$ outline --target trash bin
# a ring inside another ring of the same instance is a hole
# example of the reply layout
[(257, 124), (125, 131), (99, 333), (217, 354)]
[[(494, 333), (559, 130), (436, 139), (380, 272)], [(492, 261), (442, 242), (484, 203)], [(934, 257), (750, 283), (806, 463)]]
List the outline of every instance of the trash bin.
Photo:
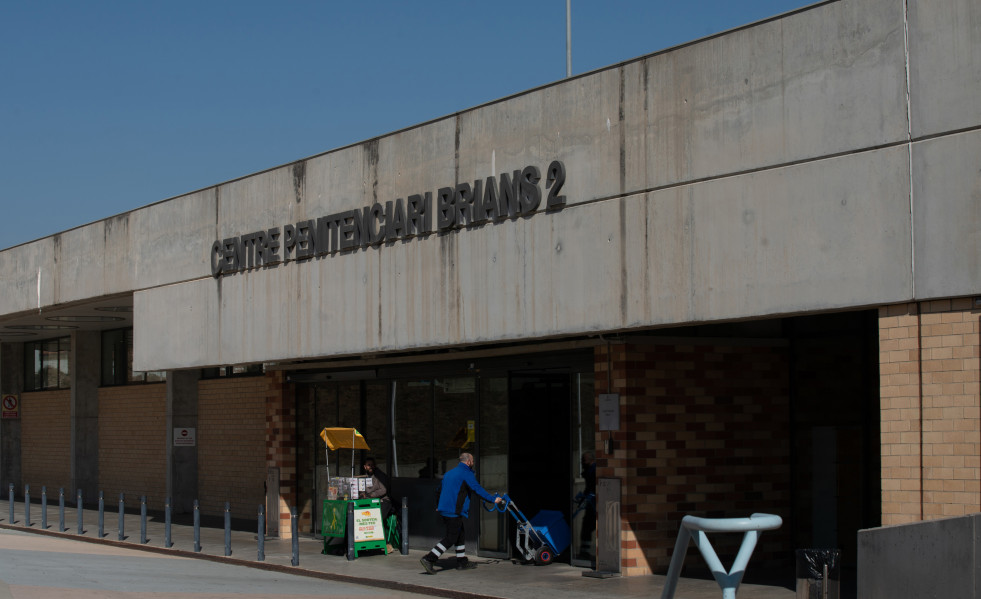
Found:
[(840, 599), (840, 549), (797, 549), (796, 554), (796, 599)]

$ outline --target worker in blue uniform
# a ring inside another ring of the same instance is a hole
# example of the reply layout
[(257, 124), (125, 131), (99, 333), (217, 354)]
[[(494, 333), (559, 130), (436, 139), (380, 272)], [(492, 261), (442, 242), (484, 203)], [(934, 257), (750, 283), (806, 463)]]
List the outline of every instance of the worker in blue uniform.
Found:
[(473, 471), (474, 457), (469, 453), (462, 453), (459, 458), (460, 463), (444, 475), (438, 502), (437, 509), (443, 519), (445, 527), (445, 536), (420, 561), (426, 572), (432, 575), (437, 574), (434, 565), (442, 554), (451, 546), (455, 547), (456, 555), (456, 568), (463, 570), (475, 568), (475, 564), (470, 563), (465, 553), (465, 543), (464, 520), (469, 516), (470, 494), (475, 493), (485, 501), (503, 504), (504, 498), (489, 493), (478, 482)]

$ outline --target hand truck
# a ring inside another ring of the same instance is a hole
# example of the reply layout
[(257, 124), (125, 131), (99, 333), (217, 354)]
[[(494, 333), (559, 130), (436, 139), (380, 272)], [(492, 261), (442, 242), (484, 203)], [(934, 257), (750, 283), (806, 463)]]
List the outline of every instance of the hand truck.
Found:
[(490, 511), (508, 512), (515, 520), (518, 526), (516, 535), (515, 546), (527, 564), (533, 562), (537, 565), (546, 565), (551, 563), (557, 555), (566, 550), (569, 545), (570, 534), (569, 529), (561, 512), (550, 510), (542, 510), (529, 521), (514, 502), (508, 495), (503, 494), (504, 502), (503, 507), (498, 507), (496, 503), (484, 508)]

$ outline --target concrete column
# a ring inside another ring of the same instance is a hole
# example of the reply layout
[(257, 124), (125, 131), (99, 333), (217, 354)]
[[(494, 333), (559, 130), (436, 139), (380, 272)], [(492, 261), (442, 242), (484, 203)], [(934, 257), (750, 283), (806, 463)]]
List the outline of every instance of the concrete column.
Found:
[(70, 370), (71, 386), (71, 473), (73, 483), (72, 496), (77, 489), (81, 489), (86, 502), (94, 501), (97, 496), (99, 488), (98, 449), (98, 391), (101, 381), (101, 333), (97, 331), (82, 331), (71, 334), (71, 366)]
[(185, 371), (168, 371), (167, 376), (167, 430), (168, 434), (167, 493), (172, 499), (172, 505), (175, 513), (189, 513), (193, 511), (193, 504), (198, 492), (198, 461), (197, 446), (174, 446), (174, 430), (188, 428), (197, 431), (198, 415), (198, 384), (200, 377), (200, 370), (187, 370)]
[[(7, 489), (9, 484), (13, 483), (16, 489), (22, 488), (21, 475), (21, 419), (0, 420), (0, 488)], [(0, 343), (0, 394), (12, 394), (20, 396), (23, 390), (24, 358), (24, 343)]]

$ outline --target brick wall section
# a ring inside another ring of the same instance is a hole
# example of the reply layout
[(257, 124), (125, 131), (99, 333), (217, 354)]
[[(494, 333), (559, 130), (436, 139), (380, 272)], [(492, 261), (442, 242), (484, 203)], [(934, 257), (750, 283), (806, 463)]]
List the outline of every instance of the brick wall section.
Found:
[[(286, 382), (285, 374), (281, 371), (267, 373), (264, 378), (266, 385), (266, 431), (265, 442), (267, 467), (279, 467), (280, 477), (279, 502), (279, 522), (280, 538), (291, 538), (291, 515), (290, 508), (297, 506), (297, 471), (296, 448), (299, 441), (296, 431), (296, 402), (291, 386)], [(269, 513), (268, 518), (274, 517)]]
[[(790, 506), (789, 386), (787, 349), (781, 345), (691, 344), (660, 342), (656, 344), (629, 344), (598, 348), (595, 354), (596, 393), (607, 393), (609, 372), (613, 391), (620, 394), (621, 430), (614, 433), (615, 446), (613, 455), (604, 454), (606, 432), (597, 432), (598, 476), (621, 478), (621, 568), (624, 576), (666, 573), (682, 516), (689, 514), (715, 518), (747, 516), (754, 512), (775, 513), (788, 521)], [(753, 564), (786, 564), (790, 545), (789, 525), (763, 534), (752, 559)], [(711, 540), (723, 561), (734, 558), (741, 535), (712, 535)], [(704, 570), (704, 560), (691, 545), (685, 568)]]
[(971, 513), (981, 510), (981, 393), (979, 389), (979, 344), (979, 320), (981, 312), (970, 299), (954, 299), (884, 307), (879, 310), (882, 479), (882, 524), (889, 525)]
[[(58, 390), (26, 393), (21, 394), (21, 419), (22, 475), (23, 483), (30, 485), (32, 496), (40, 497), (42, 486), (46, 486), (49, 500), (57, 501), (58, 488), (64, 488), (67, 498), (73, 497), (70, 457), (71, 453), (71, 409), (70, 390)], [(18, 495), (24, 493), (22, 488), (16, 490)]]
[(265, 454), (265, 401), (266, 381), (264, 377), (240, 377), (199, 381), (197, 441), (198, 445), (198, 496), (201, 513), (208, 515), (223, 515), (225, 502), (229, 502), (232, 518), (256, 519), (258, 507), (265, 502), (264, 486), (266, 473)]
[(166, 384), (150, 384), (99, 388), (98, 394), (98, 442), (99, 489), (103, 491), (107, 506), (118, 506), (119, 494), (124, 493), (127, 506), (134, 507), (139, 505), (139, 497), (145, 495), (150, 509), (163, 510), (166, 494), (166, 467), (168, 440), (166, 428)]

